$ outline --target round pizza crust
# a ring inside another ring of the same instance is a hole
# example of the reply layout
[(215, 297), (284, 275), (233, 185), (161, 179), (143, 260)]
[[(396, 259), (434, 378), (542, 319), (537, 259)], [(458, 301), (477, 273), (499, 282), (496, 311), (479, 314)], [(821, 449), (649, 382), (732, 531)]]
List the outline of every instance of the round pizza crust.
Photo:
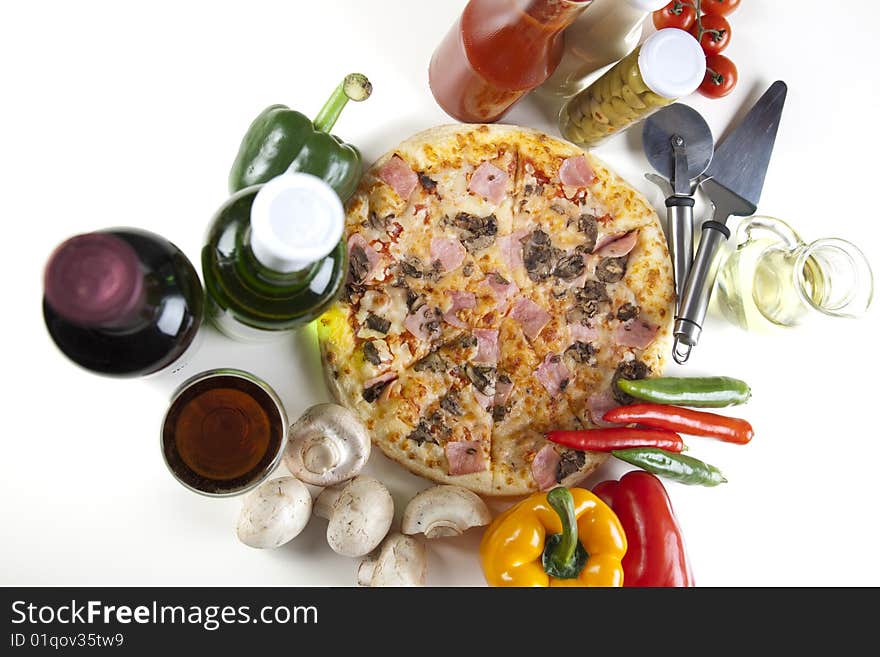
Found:
[[(412, 204), (411, 200), (400, 199), (378, 174), (395, 155), (406, 161), (415, 172), (458, 171), (464, 180), (483, 161), (497, 157), (500, 149), (516, 148), (519, 158), (526, 157), (538, 166), (557, 167), (567, 158), (585, 156), (596, 177), (585, 194), (602, 205), (613, 218), (615, 232), (638, 229), (638, 242), (629, 254), (625, 284), (631, 289), (641, 310), (640, 317), (657, 327), (656, 338), (644, 349), (630, 350), (633, 356), (623, 355), (623, 360), (635, 358), (645, 363), (651, 375), (660, 375), (671, 347), (674, 300), (672, 272), (665, 237), (657, 213), (643, 195), (612, 172), (603, 161), (573, 145), (536, 130), (508, 125), (452, 125), (437, 126), (414, 135), (378, 159), (366, 172), (357, 191), (347, 205), (346, 240), (360, 228), (370, 214), (383, 212), (386, 206), (398, 209)], [(364, 377), (353, 364), (364, 361), (357, 354), (353, 310), (343, 298), (318, 321), (319, 346), (328, 389), (337, 402), (358, 413), (372, 433), (374, 443), (385, 455), (416, 474), (439, 483), (456, 484), (488, 496), (520, 496), (539, 489), (526, 465), (537, 447), (517, 457), (521, 465), (502, 472), (500, 464), (491, 463), (488, 471), (450, 476), (443, 456), (414, 449), (405, 436), (414, 427), (401, 419), (394, 409), (364, 400)], [(563, 485), (575, 485), (604, 463), (608, 454), (585, 452), (581, 468), (558, 481)], [(607, 366), (600, 367), (606, 389), (614, 371)], [(587, 428), (595, 425), (587, 418), (578, 425)], [(566, 198), (578, 190), (563, 188)]]

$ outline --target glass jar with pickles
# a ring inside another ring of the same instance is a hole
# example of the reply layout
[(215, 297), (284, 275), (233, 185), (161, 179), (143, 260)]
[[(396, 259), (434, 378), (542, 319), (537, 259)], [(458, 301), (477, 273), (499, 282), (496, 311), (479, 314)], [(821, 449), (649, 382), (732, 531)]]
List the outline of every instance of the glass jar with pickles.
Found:
[(585, 147), (596, 146), (607, 138), (646, 118), (655, 111), (695, 91), (705, 76), (706, 58), (697, 40), (685, 31), (668, 28), (656, 32), (638, 48), (615, 65), (591, 85), (570, 99), (560, 112), (560, 131), (566, 139)]

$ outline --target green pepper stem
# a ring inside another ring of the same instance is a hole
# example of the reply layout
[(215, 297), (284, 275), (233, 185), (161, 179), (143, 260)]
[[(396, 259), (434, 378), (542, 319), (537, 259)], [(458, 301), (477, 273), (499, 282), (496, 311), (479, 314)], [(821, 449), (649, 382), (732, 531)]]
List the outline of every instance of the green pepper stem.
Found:
[(353, 73), (346, 76), (344, 80), (338, 85), (318, 114), (313, 123), (316, 130), (327, 133), (331, 131), (349, 100), (360, 102), (367, 99), (372, 91), (372, 85), (364, 75), (357, 73)]
[(547, 500), (550, 505), (559, 516), (562, 524), (562, 529), (559, 542), (550, 552), (549, 559), (557, 568), (562, 569), (570, 566), (575, 560), (575, 555), (578, 544), (578, 538), (573, 497), (567, 487), (557, 487), (547, 493)]

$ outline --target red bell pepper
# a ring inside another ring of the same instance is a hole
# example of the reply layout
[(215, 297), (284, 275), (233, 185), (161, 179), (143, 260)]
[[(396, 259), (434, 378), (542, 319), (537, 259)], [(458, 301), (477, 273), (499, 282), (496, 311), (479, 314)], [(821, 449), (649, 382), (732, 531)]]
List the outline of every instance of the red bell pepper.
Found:
[(685, 545), (666, 490), (658, 478), (647, 472), (636, 470), (626, 474), (618, 481), (604, 481), (594, 487), (592, 491), (613, 509), (626, 533), (628, 548), (622, 562), (624, 570), (624, 587), (694, 587), (693, 575), (687, 560)]

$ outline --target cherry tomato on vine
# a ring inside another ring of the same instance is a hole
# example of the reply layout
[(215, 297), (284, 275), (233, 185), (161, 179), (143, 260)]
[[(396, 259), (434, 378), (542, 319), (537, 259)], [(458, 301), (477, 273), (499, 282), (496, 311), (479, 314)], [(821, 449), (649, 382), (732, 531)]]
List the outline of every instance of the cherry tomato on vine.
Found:
[(729, 23), (725, 17), (718, 15), (704, 15), (699, 22), (693, 25), (690, 32), (693, 36), (699, 40), (704, 52), (708, 55), (720, 53), (728, 46), (731, 36), (731, 28)]
[(681, 29), (687, 31), (696, 23), (696, 10), (690, 0), (673, 0), (669, 4), (653, 13), (653, 21), (656, 29), (673, 28)]
[(702, 0), (701, 5), (702, 11), (708, 15), (725, 16), (734, 12), (740, 4), (740, 0)]
[(738, 80), (738, 72), (736, 66), (729, 58), (719, 54), (712, 54), (707, 57), (707, 69), (705, 77), (698, 90), (703, 95), (710, 98), (720, 98), (729, 94), (735, 86)]

